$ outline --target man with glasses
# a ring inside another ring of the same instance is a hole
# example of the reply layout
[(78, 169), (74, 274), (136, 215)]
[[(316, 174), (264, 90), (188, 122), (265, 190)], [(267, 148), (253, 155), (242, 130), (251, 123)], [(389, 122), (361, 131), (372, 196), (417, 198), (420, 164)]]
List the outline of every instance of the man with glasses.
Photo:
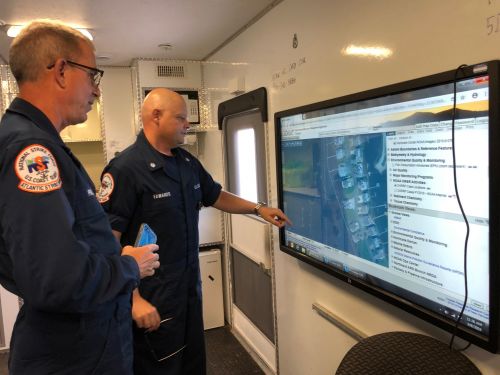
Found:
[(19, 87), (19, 95), (12, 103), (0, 122), (0, 282), (8, 290), (22, 298), (24, 303), (18, 315), (11, 341), (9, 374), (132, 374), (132, 349), (130, 300), (132, 290), (137, 287), (140, 278), (153, 275), (159, 265), (156, 245), (120, 248), (109, 226), (106, 215), (95, 197), (95, 188), (81, 164), (57, 134), (67, 126), (84, 122), (94, 102), (100, 95), (98, 84), (104, 72), (95, 67), (93, 44), (76, 30), (54, 21), (35, 21), (28, 25), (14, 40), (10, 49), (10, 67)]

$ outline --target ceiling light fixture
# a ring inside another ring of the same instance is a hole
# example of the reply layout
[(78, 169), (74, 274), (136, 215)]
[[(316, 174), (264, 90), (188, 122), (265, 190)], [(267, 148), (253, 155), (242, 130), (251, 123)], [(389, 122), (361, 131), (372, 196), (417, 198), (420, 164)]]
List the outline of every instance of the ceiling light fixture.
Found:
[(379, 59), (384, 59), (390, 57), (394, 52), (390, 49), (385, 47), (377, 46), (363, 46), (349, 45), (342, 50), (342, 54), (347, 55), (366, 57), (373, 57)]
[[(7, 36), (11, 37), (13, 38), (17, 36), (25, 25), (9, 25), (11, 26), (7, 26)], [(74, 28), (79, 31), (86, 37), (91, 40), (93, 40), (93, 36), (91, 34), (88, 29), (85, 28), (75, 27)]]
[(173, 47), (174, 46), (170, 43), (162, 43), (158, 45), (158, 47), (164, 49), (162, 50), (168, 51), (172, 49)]
[(7, 31), (7, 36), (8, 36), (12, 38), (16, 37), (20, 32), (23, 27), (22, 25), (11, 25), (13, 26), (8, 26)]
[(96, 57), (97, 60), (106, 61), (111, 59), (112, 57), (112, 55), (111, 54), (101, 53), (99, 54), (97, 54)]

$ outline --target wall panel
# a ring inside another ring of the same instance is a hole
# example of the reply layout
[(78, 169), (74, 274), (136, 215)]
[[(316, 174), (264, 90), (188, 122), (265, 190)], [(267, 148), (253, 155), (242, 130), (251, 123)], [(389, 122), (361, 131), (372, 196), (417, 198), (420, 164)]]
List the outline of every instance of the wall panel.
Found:
[[(438, 2), (431, 0), (410, 1), (390, 0), (373, 1), (367, 0), (344, 1), (338, 0), (285, 0), (211, 58), (219, 64), (204, 64), (204, 80), (207, 87), (219, 88), (223, 93), (232, 80), (243, 77), (247, 91), (263, 86), (268, 89), (270, 118), (269, 142), (273, 151), (274, 137), (273, 113), (284, 109), (357, 92), (455, 68), (462, 64), (471, 64), (500, 57), (500, 33), (497, 29), (497, 15), (500, 11), (500, 0), (445, 0)], [(422, 332), (447, 341), (449, 334), (334, 278), (279, 251), (276, 229), (274, 233), (275, 268), (277, 283), (277, 296), (279, 367), (281, 374), (333, 374), (345, 352), (354, 344), (353, 339), (317, 315), (311, 307), (314, 302), (320, 303), (369, 335), (396, 330)], [(394, 49), (393, 57), (384, 60), (343, 56), (341, 50), (349, 44), (368, 45), (382, 45)], [(500, 357), (473, 346), (466, 353), (485, 375), (497, 374), (500, 366)], [(275, 167), (269, 172), (273, 182), (270, 203), (276, 205)], [(297, 37), (297, 48), (293, 47), (294, 33)], [(274, 150), (270, 155), (272, 166), (274, 162)], [(464, 343), (457, 340), (457, 346)]]

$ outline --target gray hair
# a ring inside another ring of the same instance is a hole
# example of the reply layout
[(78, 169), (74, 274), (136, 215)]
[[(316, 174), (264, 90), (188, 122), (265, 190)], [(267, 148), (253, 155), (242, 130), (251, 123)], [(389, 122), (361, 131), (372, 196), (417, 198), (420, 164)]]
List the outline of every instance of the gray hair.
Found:
[(92, 42), (77, 30), (70, 27), (60, 22), (52, 20), (35, 20), (23, 28), (19, 34), (12, 42), (9, 53), (9, 58), (10, 68), (18, 84), (36, 81), (47, 66), (54, 63), (58, 58), (73, 59), (77, 57), (81, 52), (81, 48), (82, 44), (88, 44), (94, 50)]

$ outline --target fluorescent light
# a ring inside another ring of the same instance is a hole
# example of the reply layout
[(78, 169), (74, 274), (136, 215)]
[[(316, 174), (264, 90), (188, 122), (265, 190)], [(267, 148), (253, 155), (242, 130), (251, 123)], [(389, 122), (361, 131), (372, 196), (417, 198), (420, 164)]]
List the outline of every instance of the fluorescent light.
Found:
[(7, 36), (14, 38), (15, 37), (19, 34), (21, 30), (24, 26), (20, 25), (11, 25), (13, 26), (9, 26), (7, 30)]
[[(7, 30), (7, 34), (8, 36), (13, 38), (17, 36), (25, 25), (10, 25)], [(79, 31), (86, 37), (91, 40), (93, 40), (93, 36), (91, 34), (88, 30), (88, 29), (83, 28), (75, 27), (74, 28)]]
[(385, 47), (377, 46), (363, 46), (349, 45), (342, 50), (343, 55), (348, 55), (366, 57), (372, 57), (380, 59), (384, 59), (390, 57), (394, 52), (390, 49)]
[(77, 28), (75, 29), (79, 31), (90, 40), (93, 40), (93, 36), (91, 34), (87, 29), (83, 28)]

